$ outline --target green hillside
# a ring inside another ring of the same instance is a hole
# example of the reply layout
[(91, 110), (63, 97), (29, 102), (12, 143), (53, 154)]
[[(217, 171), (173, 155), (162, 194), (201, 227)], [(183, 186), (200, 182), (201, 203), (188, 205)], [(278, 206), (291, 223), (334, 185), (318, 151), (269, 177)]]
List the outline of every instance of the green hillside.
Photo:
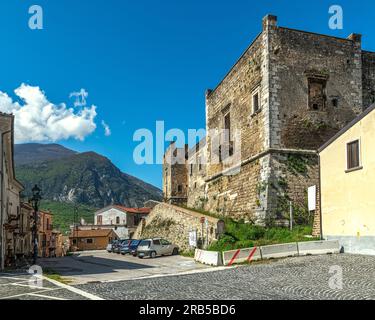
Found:
[[(74, 205), (69, 203), (63, 203), (54, 201), (46, 200), (42, 200), (41, 205), (41, 210), (51, 210), (53, 214), (53, 225), (55, 229), (58, 229), (64, 234), (70, 230), (69, 227), (73, 224), (74, 218)], [(84, 205), (78, 205), (77, 209), (78, 211), (78, 217), (79, 221), (82, 217), (87, 223), (94, 223), (94, 213), (97, 209)]]

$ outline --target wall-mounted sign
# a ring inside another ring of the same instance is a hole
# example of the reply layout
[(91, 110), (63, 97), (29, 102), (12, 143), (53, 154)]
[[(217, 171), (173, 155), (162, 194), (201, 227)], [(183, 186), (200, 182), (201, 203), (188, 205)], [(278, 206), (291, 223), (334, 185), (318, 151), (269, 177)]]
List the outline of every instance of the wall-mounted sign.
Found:
[(194, 231), (190, 231), (189, 234), (189, 245), (192, 247), (197, 247), (197, 232), (195, 229)]
[(315, 211), (316, 209), (316, 186), (313, 186), (308, 188), (308, 210), (311, 211)]

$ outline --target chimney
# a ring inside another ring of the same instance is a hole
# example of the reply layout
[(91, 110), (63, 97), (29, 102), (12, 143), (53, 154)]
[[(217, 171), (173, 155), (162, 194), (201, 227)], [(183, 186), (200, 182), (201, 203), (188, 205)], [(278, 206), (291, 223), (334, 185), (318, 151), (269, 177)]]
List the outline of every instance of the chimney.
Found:
[(277, 26), (277, 16), (271, 15), (269, 14), (263, 18), (263, 31), (268, 30), (272, 28), (276, 28)]

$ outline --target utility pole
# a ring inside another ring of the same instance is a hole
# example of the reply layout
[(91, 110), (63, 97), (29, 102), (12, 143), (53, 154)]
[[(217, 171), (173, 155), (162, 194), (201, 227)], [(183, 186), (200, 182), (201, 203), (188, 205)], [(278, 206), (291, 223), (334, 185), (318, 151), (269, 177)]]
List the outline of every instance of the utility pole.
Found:
[(292, 232), (293, 228), (293, 210), (292, 201), (289, 202), (290, 210), (290, 229)]
[(34, 215), (33, 236), (33, 265), (36, 265), (38, 256), (38, 221), (39, 205), (40, 201), (42, 198), (40, 194), (41, 190), (36, 184), (32, 190), (33, 196), (30, 200), (32, 204), (34, 211)]
[(75, 246), (78, 247), (78, 214), (77, 205), (78, 204), (74, 203), (73, 212), (73, 231), (72, 229), (73, 235), (72, 234), (73, 243), (75, 240)]

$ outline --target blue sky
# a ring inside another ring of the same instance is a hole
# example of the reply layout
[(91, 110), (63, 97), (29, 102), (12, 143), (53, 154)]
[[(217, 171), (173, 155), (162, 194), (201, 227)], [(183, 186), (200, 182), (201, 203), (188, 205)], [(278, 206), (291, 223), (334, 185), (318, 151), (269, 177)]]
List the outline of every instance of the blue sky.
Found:
[[(374, 1), (295, 1), (277, 0), (273, 1), (155, 0), (134, 1), (120, 0), (2, 0), (0, 4), (0, 26), (2, 43), (0, 53), (0, 91), (13, 95), (14, 90), (24, 83), (41, 88), (51, 102), (73, 104), (73, 100), (69, 100), (69, 94), (82, 88), (89, 92), (88, 105), (97, 105), (97, 130), (82, 141), (73, 139), (56, 141), (77, 151), (95, 151), (108, 157), (122, 170), (161, 188), (161, 169), (159, 165), (136, 165), (133, 160), (133, 151), (137, 143), (132, 140), (134, 131), (140, 128), (146, 128), (154, 131), (156, 121), (163, 120), (167, 129), (205, 128), (204, 92), (208, 88), (214, 88), (253, 39), (261, 30), (261, 20), (268, 12), (277, 15), (280, 25), (298, 29), (344, 37), (354, 32), (363, 34), (363, 49), (375, 51), (375, 35), (373, 31)], [(328, 26), (328, 8), (334, 4), (342, 5), (344, 12), (344, 30), (330, 30)], [(41, 5), (44, 11), (44, 29), (31, 31), (28, 27), (28, 8), (34, 4)], [(112, 134), (105, 137), (101, 123), (102, 119), (110, 126)]]

